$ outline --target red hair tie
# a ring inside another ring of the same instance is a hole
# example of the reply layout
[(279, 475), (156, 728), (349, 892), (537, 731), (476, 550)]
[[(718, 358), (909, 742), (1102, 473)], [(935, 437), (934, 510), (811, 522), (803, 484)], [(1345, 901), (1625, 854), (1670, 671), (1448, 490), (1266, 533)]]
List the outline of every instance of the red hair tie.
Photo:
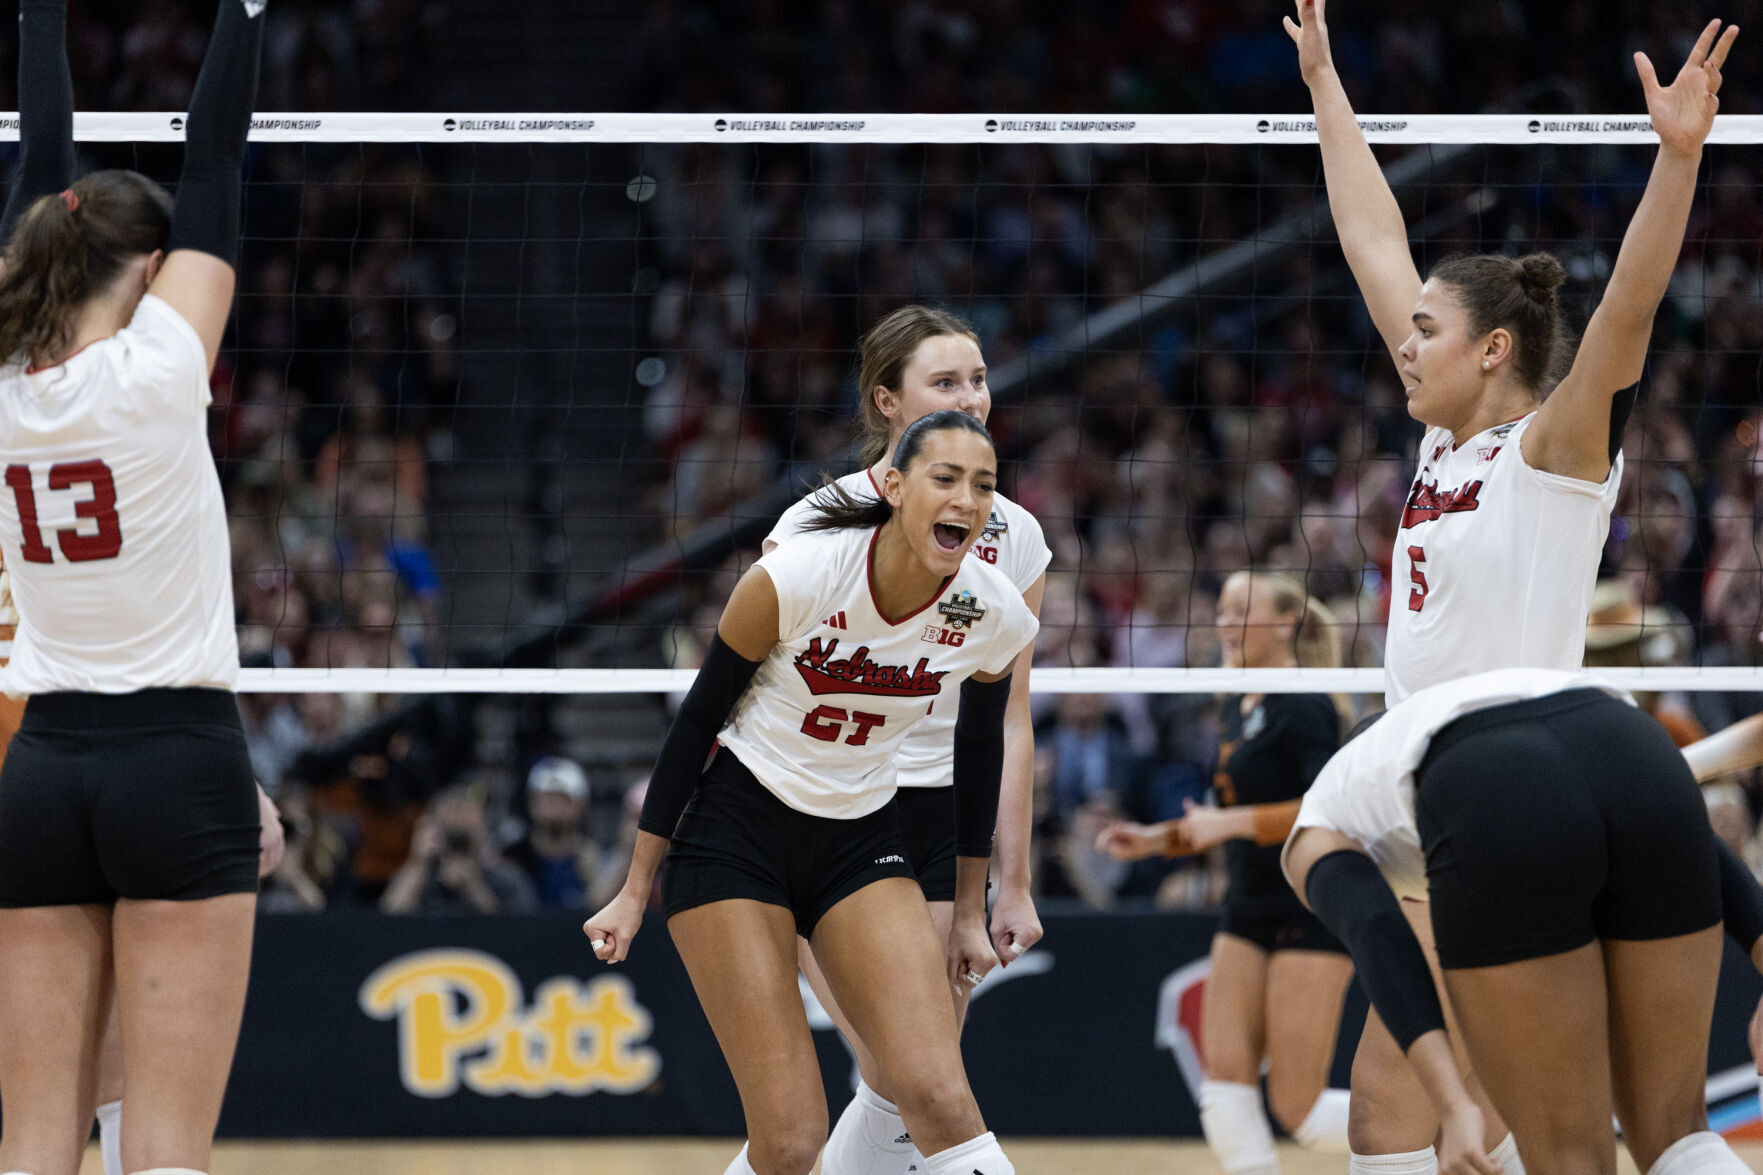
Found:
[(70, 213), (77, 211), (80, 204), (80, 197), (69, 188), (60, 193), (60, 196)]

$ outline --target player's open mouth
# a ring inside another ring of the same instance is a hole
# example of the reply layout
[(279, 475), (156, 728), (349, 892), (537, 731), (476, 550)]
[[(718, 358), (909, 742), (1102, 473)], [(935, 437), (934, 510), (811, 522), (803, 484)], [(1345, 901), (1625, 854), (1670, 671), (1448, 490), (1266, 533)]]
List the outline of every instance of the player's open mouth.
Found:
[(970, 532), (970, 528), (958, 524), (938, 522), (933, 526), (933, 535), (939, 547), (946, 551), (953, 552), (961, 548)]

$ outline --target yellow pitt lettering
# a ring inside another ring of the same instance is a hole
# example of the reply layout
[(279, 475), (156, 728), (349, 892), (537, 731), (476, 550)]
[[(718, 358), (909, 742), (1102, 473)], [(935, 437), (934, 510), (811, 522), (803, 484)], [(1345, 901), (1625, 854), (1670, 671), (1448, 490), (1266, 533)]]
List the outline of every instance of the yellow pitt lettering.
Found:
[(626, 1094), (647, 1087), (659, 1071), (660, 1059), (653, 1049), (636, 1045), (649, 1034), (652, 1022), (649, 1013), (637, 1003), (627, 979), (609, 976), (596, 979), (584, 989), (571, 978), (559, 977), (548, 981), (536, 991), (529, 1026), (543, 1042), (548, 1071), (558, 1091), (579, 1094), (602, 1090)]
[(652, 1017), (636, 1000), (630, 982), (621, 976), (603, 976), (584, 986), (568, 976), (549, 979), (536, 990), (531, 1008), (524, 1008), (521, 983), (511, 970), (494, 956), (466, 950), (431, 950), (410, 955), (381, 967), (364, 983), (359, 997), (362, 1010), (379, 1019), (399, 1018), (402, 1082), (413, 1094), (442, 1098), (456, 1092), (461, 1082), (479, 1094), (633, 1093), (649, 1086), (661, 1069), (657, 1051), (641, 1045), (652, 1029)]
[(520, 981), (501, 960), (480, 952), (442, 949), (414, 953), (381, 967), (366, 980), (359, 995), (362, 1011), (378, 1019), (399, 1018), (401, 1075), (406, 1088), (421, 1097), (446, 1097), (458, 1090), (461, 1057), (484, 1046), (522, 1000)]

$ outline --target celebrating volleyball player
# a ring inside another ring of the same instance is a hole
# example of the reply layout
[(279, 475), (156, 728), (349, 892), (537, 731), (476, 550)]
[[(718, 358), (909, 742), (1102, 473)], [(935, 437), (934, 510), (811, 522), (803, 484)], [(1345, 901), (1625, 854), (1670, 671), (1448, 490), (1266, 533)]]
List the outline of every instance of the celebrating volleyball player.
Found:
[[(965, 1077), (948, 985), (976, 984), (997, 961), (985, 924), (986, 873), (996, 824), (1010, 669), (1038, 626), (1013, 584), (990, 564), (967, 556), (993, 511), (996, 456), (985, 426), (959, 410), (925, 415), (905, 429), (876, 498), (842, 496), (815, 505), (807, 530), (762, 557), (731, 593), (709, 653), (665, 741), (652, 776), (626, 886), (585, 928), (600, 959), (624, 958), (664, 852), (667, 923), (741, 1093), (750, 1138), (728, 1175), (807, 1175), (826, 1138), (825, 1094), (797, 982), (797, 935), (808, 939), (837, 1003), (873, 1056), (931, 1175), (1004, 1175), (1014, 1170), (984, 1126)], [(935, 930), (904, 843), (894, 799), (895, 757), (912, 726), (958, 694), (952, 806), (957, 857), (953, 923), (946, 946)]]
[[(1221, 928), (1212, 941), (1202, 1014), (1202, 1050), (1206, 1075), (1200, 1098), (1201, 1124), (1208, 1144), (1228, 1175), (1267, 1175), (1280, 1170), (1260, 1086), (1266, 1062), (1268, 1101), (1280, 1124), (1306, 1147), (1345, 1151), (1347, 1143), (1347, 1094), (1327, 1087), (1341, 1009), (1353, 969), (1342, 945), (1299, 901), (1280, 871), (1279, 852), (1297, 812), (1297, 800), (1340, 744), (1341, 716), (1333, 699), (1323, 694), (1252, 694), (1224, 698), (1222, 705), (1222, 738), (1214, 787), (1222, 808), (1191, 808), (1186, 817), (1149, 826), (1120, 822), (1102, 831), (1097, 847), (1121, 860), (1197, 852), (1225, 844), (1230, 879)], [(1243, 570), (1227, 579), (1219, 597), (1215, 623), (1226, 666), (1268, 669), (1340, 665), (1339, 639), (1332, 614), (1288, 576)]]
[[(973, 327), (947, 311), (911, 304), (885, 316), (860, 341), (864, 468), (838, 479), (838, 486), (851, 496), (877, 497), (905, 428), (929, 412), (953, 409), (985, 423), (990, 407), (985, 365)], [(907, 858), (928, 901), (939, 939), (947, 941), (954, 910), (956, 858), (951, 791), (958, 701), (951, 696), (915, 725), (896, 756), (899, 811)], [(1025, 650), (1014, 668), (1005, 723), (1005, 754), (996, 837), (1001, 878), (991, 920), (992, 936), (1004, 966), (1032, 946), (1042, 935), (1030, 890), (1030, 837), (1033, 818), (1033, 728), (1028, 703), (1028, 674), (1033, 650)], [(920, 1159), (872, 1053), (838, 1006), (805, 940), (798, 943), (801, 968), (822, 1004), (853, 1047), (861, 1076), (856, 1092), (832, 1130), (823, 1161), (824, 1175), (904, 1175)], [(1037, 617), (1050, 553), (1034, 516), (996, 491), (990, 512), (968, 556), (995, 565), (1017, 589)], [(765, 541), (767, 551), (801, 531), (829, 490), (809, 495), (786, 511)], [(957, 1025), (964, 1021), (970, 986), (953, 987)]]
[(224, 505), (205, 434), (208, 379), (233, 296), (242, 161), (256, 85), (263, 3), (222, 0), (189, 111), (185, 161), (176, 201), (136, 172), (99, 171), (28, 204), (10, 238), (0, 279), (0, 446), (8, 491), (0, 494), (0, 541), (20, 615), (8, 685), (30, 697), (0, 777), (0, 1075), (6, 1105), (0, 1169), (32, 1175), (72, 1175), (78, 1168), (94, 1096), (94, 1061), (113, 975), (130, 1095), (121, 1154), (126, 1171), (184, 1175), (206, 1169), (245, 994), (259, 860), (259, 808), (232, 689), (238, 669)]
[(1285, 859), (1291, 883), (1349, 946), (1374, 1005), (1411, 1061), (1440, 1118), (1439, 1166), (1445, 1172), (1491, 1171), (1479, 1111), (1461, 1083), (1429, 965), (1395, 895), (1429, 896), (1439, 964), (1469, 1058), (1536, 1175), (1616, 1171), (1612, 1112), (1638, 1167), (1652, 1175), (1698, 1175), (1749, 1170), (1706, 1125), (1706, 1052), (1721, 956), (1722, 901), (1713, 834), (1692, 774), (1666, 732), (1619, 691), (1598, 689), (1576, 673), (1509, 668), (1425, 688), (1393, 708), (1331, 760), (1305, 798)]
[[(1549, 255), (1456, 257), (1441, 262), (1424, 283), (1414, 265), (1399, 208), (1361, 132), (1330, 57), (1324, 0), (1297, 0), (1298, 21), (1286, 18), (1314, 104), (1330, 204), (1346, 258), (1406, 388), (1410, 414), (1428, 426), (1395, 544), (1386, 668), (1387, 699), (1393, 704), (1424, 686), (1483, 670), (1517, 665), (1577, 669), (1583, 657), (1583, 625), (1621, 473), (1620, 436), (1642, 368), (1654, 316), (1680, 251), (1704, 141), (1712, 125), (1722, 65), (1737, 29), (1708, 25), (1674, 83), (1661, 87), (1646, 56), (1635, 55), (1652, 123), (1662, 142), (1649, 183), (1625, 237), (1602, 301), (1565, 376), (1556, 359), (1566, 354), (1554, 296), (1564, 269)], [(1351, 1121), (1354, 1172), (1396, 1175), (1430, 1170), (1436, 1121), (1385, 1025), (1371, 1016), (1355, 1059)], [(1490, 1118), (1489, 1142), (1501, 1134)], [(1502, 1141), (1508, 1167), (1516, 1157)]]

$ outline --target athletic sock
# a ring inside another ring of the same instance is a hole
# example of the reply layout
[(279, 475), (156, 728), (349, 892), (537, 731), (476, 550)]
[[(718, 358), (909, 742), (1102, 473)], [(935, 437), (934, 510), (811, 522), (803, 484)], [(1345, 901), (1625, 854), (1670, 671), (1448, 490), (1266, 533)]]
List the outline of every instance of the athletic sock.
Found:
[(853, 1097), (835, 1124), (823, 1153), (822, 1166), (823, 1175), (906, 1175), (914, 1163), (922, 1162), (896, 1106), (879, 1096), (867, 1083), (860, 1080)]
[(122, 1109), (122, 1102), (118, 1100), (99, 1105), (96, 1110), (96, 1117), (99, 1127), (101, 1154), (104, 1175), (123, 1175), (120, 1147), (120, 1129)]
[(993, 1133), (988, 1132), (977, 1137), (924, 1158), (922, 1165), (927, 1175), (1015, 1175), (1015, 1169), (998, 1145)]
[(1200, 1118), (1205, 1139), (1227, 1175), (1276, 1175), (1280, 1170), (1271, 1129), (1258, 1085), (1208, 1080), (1203, 1083), (1199, 1100)]
[(1436, 1153), (1433, 1147), (1429, 1146), (1421, 1150), (1400, 1153), (1373, 1155), (1350, 1154), (1349, 1175), (1437, 1175), (1438, 1167)]
[(208, 1175), (195, 1169), (180, 1167), (160, 1167), (149, 1169), (143, 1169), (133, 1173), (133, 1175)]
[(1347, 1089), (1324, 1089), (1302, 1123), (1294, 1131), (1293, 1138), (1306, 1148), (1326, 1153), (1349, 1153), (1348, 1126), (1350, 1095)]
[(742, 1149), (725, 1171), (723, 1175), (757, 1175), (748, 1158), (749, 1145), (743, 1145)]
[(1648, 1175), (1742, 1175), (1750, 1169), (1733, 1151), (1719, 1134), (1707, 1130), (1687, 1135), (1668, 1148), (1650, 1168)]
[(1501, 1162), (1503, 1175), (1525, 1175), (1525, 1168), (1517, 1148), (1514, 1136), (1509, 1132), (1499, 1145), (1489, 1152), (1489, 1156)]

